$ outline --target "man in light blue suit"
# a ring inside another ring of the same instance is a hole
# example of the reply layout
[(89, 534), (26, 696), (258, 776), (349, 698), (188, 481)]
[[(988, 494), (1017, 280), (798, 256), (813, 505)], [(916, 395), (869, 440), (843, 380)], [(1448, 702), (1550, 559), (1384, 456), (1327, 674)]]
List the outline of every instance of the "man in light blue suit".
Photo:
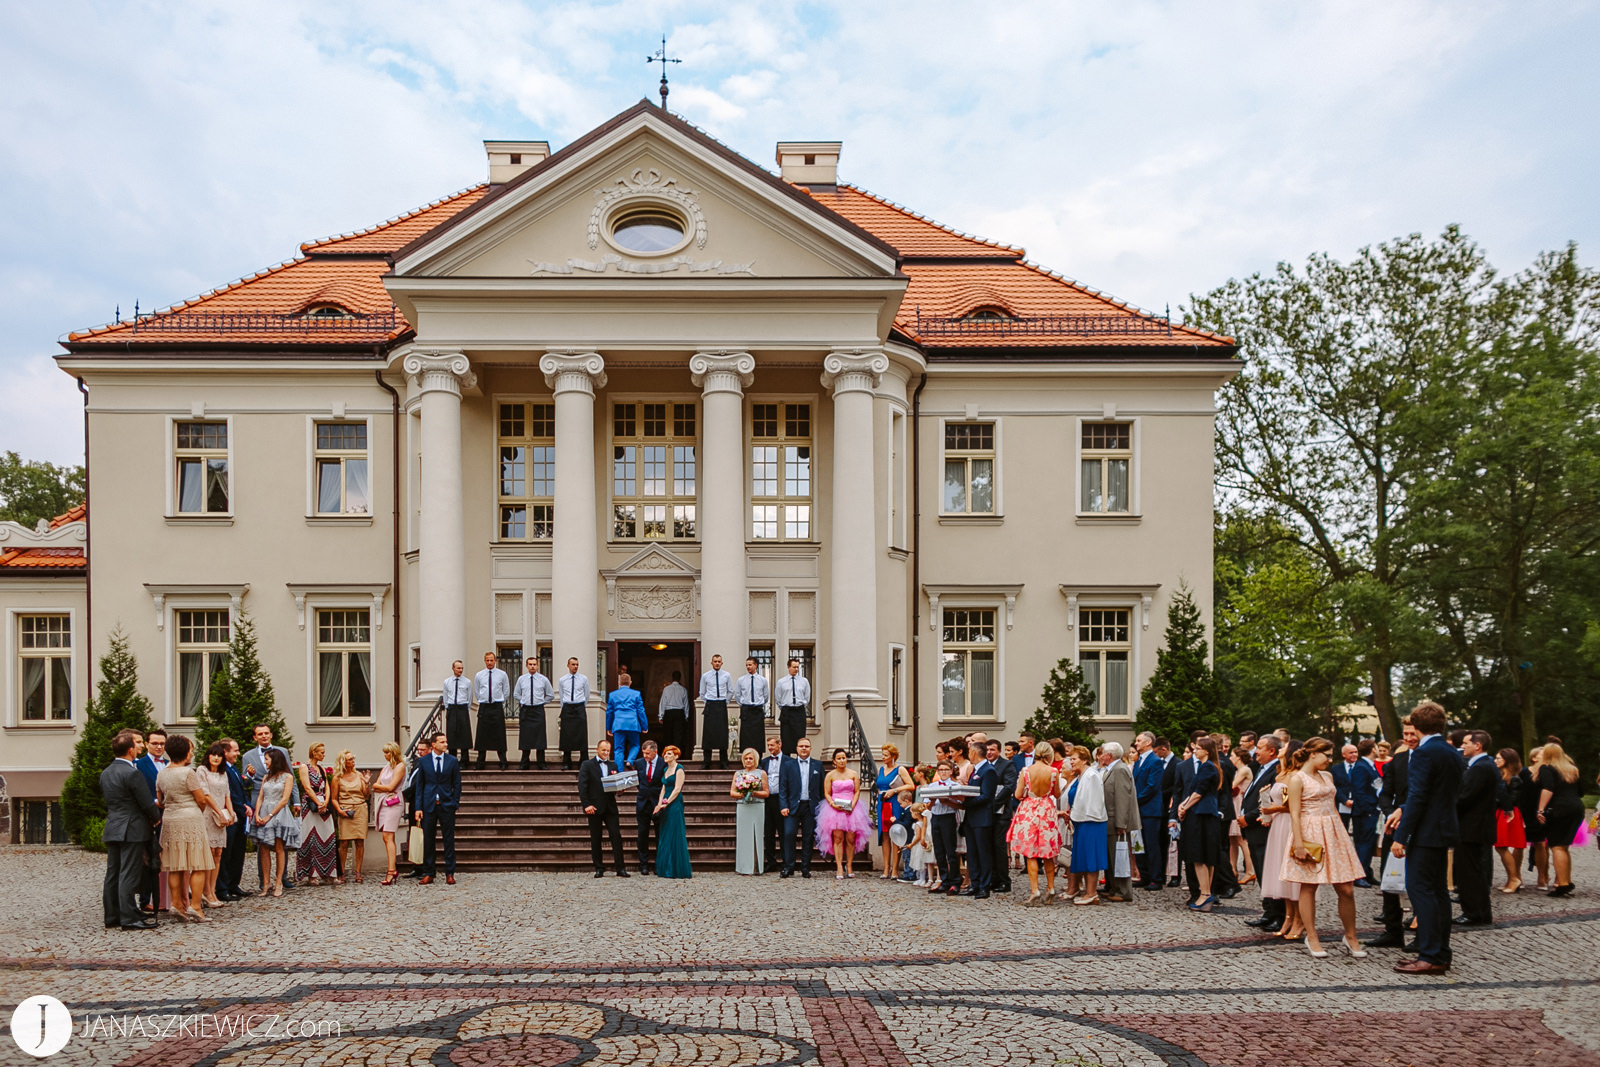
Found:
[(647, 715), (641, 695), (631, 687), (631, 676), (623, 671), (618, 677), (618, 687), (607, 697), (606, 732), (618, 754), (618, 764), (625, 767), (638, 759), (641, 739), (648, 726)]

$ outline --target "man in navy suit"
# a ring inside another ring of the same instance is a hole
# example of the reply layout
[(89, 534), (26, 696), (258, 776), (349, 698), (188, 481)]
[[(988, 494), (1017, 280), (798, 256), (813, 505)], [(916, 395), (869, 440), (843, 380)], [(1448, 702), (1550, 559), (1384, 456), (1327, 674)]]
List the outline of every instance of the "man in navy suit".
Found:
[(654, 868), (651, 859), (650, 843), (651, 833), (655, 825), (654, 809), (660, 798), (665, 762), (658, 756), (656, 741), (646, 739), (642, 744), (642, 756), (631, 765), (638, 776), (636, 799), (637, 851), (641, 874), (654, 875)]
[[(1253, 761), (1257, 767), (1250, 785), (1242, 796), (1238, 821), (1250, 853), (1253, 866), (1259, 877), (1265, 868), (1265, 851), (1270, 828), (1262, 819), (1261, 809), (1264, 795), (1276, 780), (1279, 767), (1279, 740), (1271, 734), (1256, 740)], [(1278, 931), (1285, 917), (1285, 900), (1262, 896), (1262, 914), (1256, 919), (1246, 920), (1246, 924), (1265, 930)]]
[(1158, 848), (1161, 839), (1162, 817), (1162, 779), (1166, 764), (1154, 752), (1154, 736), (1149, 730), (1136, 735), (1134, 746), (1138, 755), (1132, 769), (1145, 852), (1140, 861), (1141, 889), (1159, 889), (1165, 878), (1165, 850)]
[[(156, 780), (159, 772), (169, 764), (165, 751), (167, 736), (165, 729), (156, 727), (145, 734), (145, 752), (135, 762), (135, 766), (145, 779), (152, 802), (157, 798)], [(157, 825), (147, 841), (147, 863), (144, 869), (138, 900), (141, 911), (154, 914), (159, 902), (160, 860), (160, 826)]]
[(226, 751), (224, 769), (228, 777), (229, 791), (233, 809), (239, 816), (227, 828), (227, 837), (220, 863), (217, 884), (217, 896), (224, 901), (240, 901), (246, 895), (240, 884), (244, 859), (244, 830), (246, 807), (246, 798), (243, 780), (237, 768), (240, 752), (237, 742), (231, 738), (222, 738)]
[(825, 769), (820, 760), (811, 759), (811, 739), (802, 737), (796, 744), (796, 756), (782, 763), (780, 773), (780, 811), (784, 821), (783, 869), (780, 877), (788, 879), (794, 872), (794, 855), (798, 833), (802, 855), (802, 877), (811, 878), (810, 867), (814, 845), (816, 810), (822, 801)]
[(997, 775), (990, 857), (991, 891), (997, 893), (1011, 892), (1008, 838), (1011, 822), (1018, 802), (1014, 795), (1020, 769), (1019, 757), (1001, 760), (1001, 743), (993, 740), (986, 742), (986, 758)]
[(1502, 782), (1491, 755), (1492, 737), (1486, 730), (1472, 730), (1463, 741), (1460, 751), (1467, 761), (1457, 805), (1460, 841), (1455, 851), (1455, 880), (1463, 914), (1454, 920), (1456, 926), (1488, 926), (1493, 920), (1491, 904), (1492, 860), (1498, 825), (1498, 799)]
[(455, 884), (455, 819), (461, 791), (461, 768), (458, 760), (450, 754), (447, 735), (442, 730), (434, 735), (432, 755), (423, 758), (419, 771), (418, 788), (422, 810), (415, 815), (424, 830), (423, 874), (418, 883), (424, 885), (432, 884), (436, 872), (435, 830), (442, 827), (446, 884)]
[(1459, 754), (1444, 741), (1445, 712), (1440, 705), (1426, 700), (1415, 708), (1410, 716), (1422, 739), (1408, 761), (1407, 796), (1391, 850), (1397, 858), (1406, 858), (1405, 881), (1417, 923), (1418, 958), (1401, 962), (1393, 968), (1399, 973), (1441, 975), (1447, 973), (1452, 960), (1450, 944), (1451, 910), (1447, 880), (1448, 855), (1460, 839), (1457, 806), (1464, 766)]
[(1371, 739), (1364, 739), (1357, 746), (1357, 758), (1354, 763), (1344, 764), (1350, 793), (1350, 833), (1365, 874), (1355, 885), (1360, 888), (1372, 888), (1376, 883), (1371, 864), (1376, 838), (1379, 813), (1378, 794), (1381, 778), (1371, 757), (1376, 743)]
[[(1172, 844), (1166, 813), (1172, 808), (1174, 792), (1176, 788), (1176, 769), (1181, 760), (1172, 752), (1170, 741), (1161, 735), (1156, 735), (1153, 750), (1164, 766), (1161, 775), (1161, 808), (1160, 831), (1158, 850), (1165, 868)], [(1175, 887), (1179, 884), (1178, 865), (1174, 865), (1171, 869), (1166, 871), (1166, 887)], [(1147, 888), (1160, 889), (1162, 885), (1156, 883)]]
[(990, 895), (994, 877), (992, 857), (999, 777), (997, 769), (987, 758), (986, 743), (974, 742), (969, 746), (969, 759), (975, 764), (967, 783), (980, 788), (979, 796), (964, 798), (963, 808), (967, 814), (962, 827), (969, 837), (967, 853), (971, 886), (960, 895), (971, 896), (975, 899), (987, 899)]

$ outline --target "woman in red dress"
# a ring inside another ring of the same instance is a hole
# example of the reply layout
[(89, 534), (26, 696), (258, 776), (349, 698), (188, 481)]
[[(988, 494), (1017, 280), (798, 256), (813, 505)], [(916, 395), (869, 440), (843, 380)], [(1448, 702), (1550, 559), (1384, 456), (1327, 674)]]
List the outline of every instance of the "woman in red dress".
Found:
[(1527, 845), (1526, 832), (1520, 805), (1523, 782), (1519, 776), (1523, 765), (1515, 749), (1505, 748), (1497, 753), (1495, 760), (1504, 784), (1500, 799), (1501, 805), (1498, 815), (1496, 849), (1507, 873), (1507, 882), (1500, 891), (1506, 894), (1516, 893), (1522, 885), (1520, 873), (1523, 856)]

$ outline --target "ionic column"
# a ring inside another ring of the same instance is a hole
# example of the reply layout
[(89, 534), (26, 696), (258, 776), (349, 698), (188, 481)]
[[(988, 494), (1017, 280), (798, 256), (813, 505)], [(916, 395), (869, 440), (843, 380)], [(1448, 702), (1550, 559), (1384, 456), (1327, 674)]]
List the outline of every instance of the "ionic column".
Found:
[(598, 542), (595, 461), (595, 389), (607, 384), (603, 358), (597, 353), (576, 354), (548, 353), (540, 361), (540, 368), (555, 397), (555, 482), (557, 493), (552, 550), (553, 669), (558, 677), (566, 672), (566, 659), (577, 656), (581, 672), (590, 678), (597, 695), (604, 680), (594, 678), (599, 621), (596, 584), (598, 572)]
[(470, 659), (464, 651), (466, 574), (463, 521), (461, 417), (462, 389), (477, 384), (467, 357), (460, 353), (415, 353), (406, 357), (401, 366), (421, 396), (421, 448), (418, 583), (422, 681), (426, 692), (448, 675), (454, 658)]
[(689, 362), (693, 384), (702, 388), (702, 450), (698, 457), (700, 497), (697, 521), (701, 550), (701, 616), (702, 666), (708, 670), (712, 654), (722, 654), (725, 667), (738, 678), (748, 651), (748, 601), (745, 554), (744, 469), (743, 388), (752, 385), (755, 361), (749, 353), (696, 353)]
[(873, 352), (832, 353), (824, 359), (822, 383), (833, 392), (832, 484), (829, 603), (829, 686), (830, 734), (843, 726), (842, 709), (846, 695), (855, 696), (857, 703), (881, 704), (877, 668), (876, 509), (873, 411), (875, 388), (890, 365), (886, 356)]

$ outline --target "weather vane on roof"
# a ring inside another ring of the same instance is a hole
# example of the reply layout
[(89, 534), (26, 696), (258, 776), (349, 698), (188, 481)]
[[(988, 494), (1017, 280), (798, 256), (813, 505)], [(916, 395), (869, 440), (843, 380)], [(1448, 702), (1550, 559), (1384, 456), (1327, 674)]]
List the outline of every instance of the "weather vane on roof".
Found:
[(681, 63), (682, 59), (669, 57), (666, 48), (666, 38), (663, 34), (660, 48), (652, 55), (647, 56), (647, 63), (661, 63), (662, 72), (659, 88), (662, 110), (666, 112), (669, 91), (666, 71), (668, 63)]

